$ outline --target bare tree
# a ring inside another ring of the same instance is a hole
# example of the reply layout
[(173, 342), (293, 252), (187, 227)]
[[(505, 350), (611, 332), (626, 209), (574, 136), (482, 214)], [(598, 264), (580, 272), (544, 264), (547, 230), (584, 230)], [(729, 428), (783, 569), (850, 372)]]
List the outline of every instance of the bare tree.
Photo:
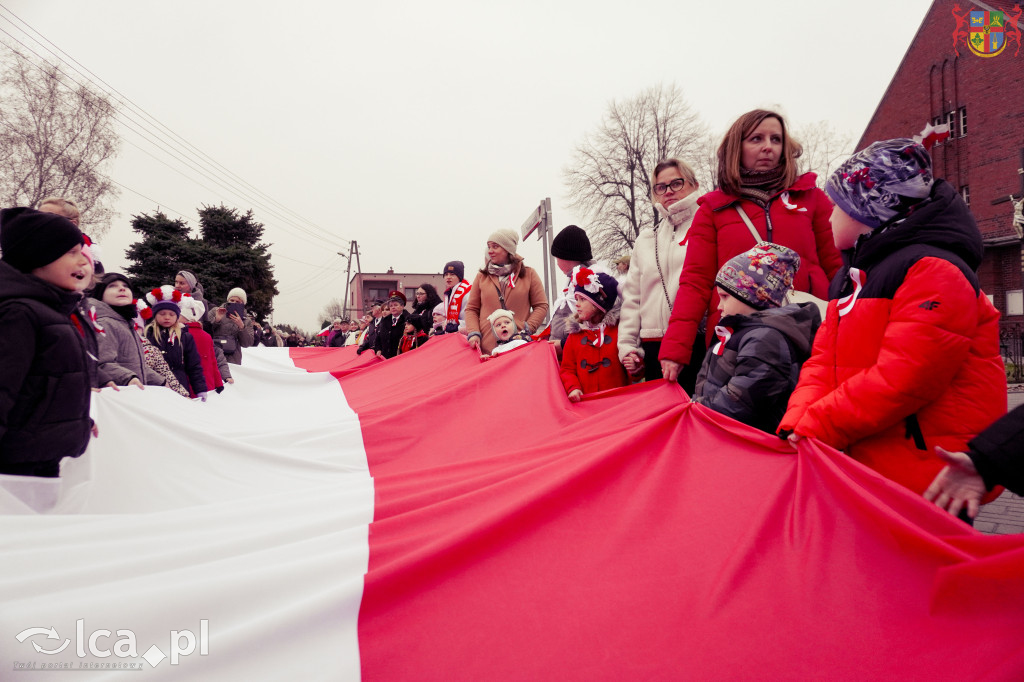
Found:
[(107, 167), (119, 150), (120, 139), (113, 127), (115, 108), (104, 95), (71, 80), (59, 64), (39, 63), (10, 48), (5, 48), (5, 55), (0, 61), (0, 164), (4, 171), (0, 176), (0, 206), (33, 206), (48, 195), (72, 199), (80, 209), (83, 229), (97, 238), (108, 229), (114, 212), (110, 205), (118, 193), (107, 174)]
[(335, 298), (328, 302), (321, 311), (320, 319), (329, 323), (336, 318), (340, 318), (344, 319), (346, 317), (343, 302), (340, 298)]
[(793, 131), (793, 137), (803, 146), (803, 153), (800, 158), (801, 165), (804, 171), (816, 172), (818, 186), (824, 186), (832, 172), (854, 152), (854, 142), (851, 135), (837, 130), (826, 121), (818, 121), (801, 127)]
[[(607, 257), (631, 250), (640, 230), (657, 223), (658, 217), (650, 200), (650, 174), (659, 160), (668, 157), (678, 157), (693, 164), (696, 170), (705, 165), (700, 159), (708, 153), (709, 135), (705, 124), (686, 102), (680, 89), (674, 85), (663, 87), (659, 85), (648, 89), (631, 99), (611, 102), (605, 117), (594, 132), (585, 136), (575, 149), (569, 165), (563, 170), (568, 198), (585, 222), (595, 255)], [(698, 177), (702, 184), (710, 182), (710, 177)]]

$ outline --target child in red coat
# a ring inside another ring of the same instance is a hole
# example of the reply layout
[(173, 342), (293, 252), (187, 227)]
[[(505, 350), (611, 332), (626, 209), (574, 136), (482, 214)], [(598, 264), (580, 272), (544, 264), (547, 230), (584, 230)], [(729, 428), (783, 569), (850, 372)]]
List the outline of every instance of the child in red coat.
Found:
[(617, 327), (621, 305), (617, 282), (610, 274), (596, 273), (587, 268), (579, 268), (573, 280), (576, 304), (576, 312), (567, 322), (568, 335), (565, 341), (560, 369), (560, 377), (571, 402), (579, 402), (584, 394), (625, 386), (631, 383), (628, 375), (618, 358), (617, 345)]

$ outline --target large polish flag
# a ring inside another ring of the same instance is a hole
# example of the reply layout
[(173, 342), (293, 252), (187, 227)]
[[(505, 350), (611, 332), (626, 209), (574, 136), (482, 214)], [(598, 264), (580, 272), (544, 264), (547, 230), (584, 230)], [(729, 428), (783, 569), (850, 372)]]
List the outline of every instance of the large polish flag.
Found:
[(567, 402), (548, 344), (532, 344), (483, 363), (453, 334), (390, 361), (355, 355), (355, 349), (247, 349), (234, 385), (205, 403), (188, 402), (162, 388), (103, 390), (93, 402), (100, 435), (81, 459), (65, 461), (62, 479), (50, 481), (0, 476), (0, 680), (67, 680), (70, 669), (90, 680), (811, 680), (1024, 680), (1024, 536), (984, 536), (834, 450), (806, 440), (798, 448), (686, 402), (678, 386), (656, 382)]

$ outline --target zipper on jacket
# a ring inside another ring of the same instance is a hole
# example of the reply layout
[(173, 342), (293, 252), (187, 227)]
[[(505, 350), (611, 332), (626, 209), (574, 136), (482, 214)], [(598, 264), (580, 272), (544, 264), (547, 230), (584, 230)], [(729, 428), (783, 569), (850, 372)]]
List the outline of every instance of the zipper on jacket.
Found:
[(766, 223), (767, 235), (767, 242), (773, 242), (772, 236), (773, 232), (773, 228), (771, 219), (770, 214), (770, 208), (772, 203), (775, 199), (770, 199), (767, 204), (765, 208)]

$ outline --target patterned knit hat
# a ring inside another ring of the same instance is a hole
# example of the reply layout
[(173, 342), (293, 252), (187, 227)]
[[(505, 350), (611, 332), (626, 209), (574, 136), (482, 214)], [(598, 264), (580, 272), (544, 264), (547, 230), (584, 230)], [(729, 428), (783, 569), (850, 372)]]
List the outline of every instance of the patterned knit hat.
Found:
[(590, 241), (585, 231), (576, 225), (568, 225), (559, 232), (553, 239), (551, 247), (551, 255), (564, 260), (580, 262), (592, 260), (592, 251)]
[(786, 295), (792, 287), (794, 277), (800, 266), (800, 257), (796, 252), (786, 247), (768, 242), (762, 242), (750, 250), (729, 260), (718, 272), (715, 284), (736, 298), (759, 310), (782, 306)]
[(618, 295), (617, 291), (618, 285), (617, 280), (609, 274), (603, 273), (596, 273), (588, 268), (580, 267), (575, 273), (573, 278), (574, 294), (581, 294), (593, 303), (601, 312), (605, 313), (613, 307)]
[(930, 156), (925, 147), (909, 138), (898, 138), (874, 143), (852, 156), (837, 169), (828, 180), (825, 190), (834, 203), (854, 219), (873, 229), (904, 215), (915, 205), (929, 196), (933, 185)]

